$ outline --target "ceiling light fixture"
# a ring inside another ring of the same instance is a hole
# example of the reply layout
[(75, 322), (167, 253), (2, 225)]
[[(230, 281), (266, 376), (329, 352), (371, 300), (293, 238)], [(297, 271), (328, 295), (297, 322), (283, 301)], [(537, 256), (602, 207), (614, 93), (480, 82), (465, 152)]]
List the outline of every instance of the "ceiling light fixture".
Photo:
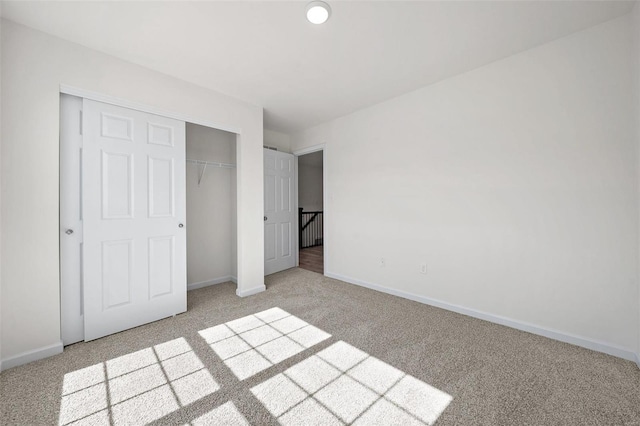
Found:
[(326, 3), (322, 1), (312, 1), (307, 5), (306, 10), (306, 14), (307, 18), (311, 23), (316, 24), (321, 24), (327, 21), (331, 14), (331, 10), (330, 6)]

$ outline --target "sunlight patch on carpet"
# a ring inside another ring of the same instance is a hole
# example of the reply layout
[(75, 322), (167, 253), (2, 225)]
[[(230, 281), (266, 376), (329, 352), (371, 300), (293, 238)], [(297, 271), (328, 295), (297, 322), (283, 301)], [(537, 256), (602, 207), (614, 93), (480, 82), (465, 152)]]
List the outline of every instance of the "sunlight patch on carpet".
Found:
[(392, 424), (415, 425), (433, 425), (452, 400), (451, 396), (342, 341), (338, 341), (320, 352), (298, 363), (281, 373), (251, 388), (253, 394), (282, 425), (309, 424), (328, 424), (387, 425)]
[[(338, 341), (286, 368), (254, 386), (245, 389), (282, 425), (318, 424), (327, 425), (433, 425), (452, 400), (450, 395), (343, 341)], [(68, 373), (64, 376), (60, 406), (59, 426), (88, 424), (97, 425), (132, 425), (166, 421), (185, 407), (220, 390), (220, 386), (185, 338), (179, 338)], [(282, 362), (330, 338), (330, 334), (279, 308), (273, 308), (198, 331), (200, 336), (228, 369), (241, 381)], [(249, 425), (247, 419), (230, 398), (218, 406), (207, 406), (186, 422), (191, 425)]]
[(213, 351), (219, 356), (238, 379), (244, 380), (305, 350), (331, 337), (331, 335), (317, 328), (279, 308), (273, 308), (258, 313), (227, 322), (204, 330), (199, 331), (200, 336), (208, 343)]
[(219, 386), (184, 338), (178, 338), (161, 344), (68, 373), (64, 376), (59, 419), (59, 425), (68, 425), (77, 422), (87, 424), (110, 424), (110, 418), (114, 425), (143, 424), (157, 420), (193, 402), (217, 391)]
[(205, 426), (209, 425), (224, 426), (249, 426), (250, 424), (246, 419), (239, 411), (233, 402), (229, 401), (222, 405), (197, 418), (191, 422), (191, 426)]

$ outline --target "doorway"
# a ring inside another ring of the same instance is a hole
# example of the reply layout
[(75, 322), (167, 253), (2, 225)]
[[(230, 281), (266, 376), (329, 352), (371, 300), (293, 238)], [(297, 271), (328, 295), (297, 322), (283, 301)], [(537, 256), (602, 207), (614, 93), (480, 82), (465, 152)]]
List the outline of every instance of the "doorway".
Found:
[(324, 274), (324, 163), (324, 150), (298, 155), (298, 225), (299, 267), (317, 273)]

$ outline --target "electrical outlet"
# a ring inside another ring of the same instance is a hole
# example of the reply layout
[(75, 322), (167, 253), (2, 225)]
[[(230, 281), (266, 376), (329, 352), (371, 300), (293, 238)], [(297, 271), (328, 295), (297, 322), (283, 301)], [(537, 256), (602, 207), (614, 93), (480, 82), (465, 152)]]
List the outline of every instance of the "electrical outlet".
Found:
[(420, 272), (423, 274), (427, 274), (427, 265), (426, 263), (422, 263), (420, 266)]
[(386, 263), (385, 258), (380, 258), (380, 267), (384, 267)]

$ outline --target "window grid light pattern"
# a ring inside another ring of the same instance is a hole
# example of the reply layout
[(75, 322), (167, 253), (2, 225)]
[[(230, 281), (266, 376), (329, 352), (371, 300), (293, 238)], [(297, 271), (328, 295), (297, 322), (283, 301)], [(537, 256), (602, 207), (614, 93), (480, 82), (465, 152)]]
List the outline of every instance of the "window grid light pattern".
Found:
[(331, 335), (317, 328), (279, 308), (273, 308), (200, 331), (200, 336), (209, 344), (211, 348), (223, 361), (239, 380), (244, 380), (305, 350), (331, 337)]
[(64, 377), (59, 419), (59, 425), (82, 424), (112, 424), (116, 425), (143, 424), (156, 420), (218, 390), (219, 386), (183, 337), (68, 373)]
[[(346, 424), (363, 425), (433, 425), (452, 400), (451, 396), (342, 341), (338, 341), (250, 388), (248, 394), (255, 398), (283, 426), (305, 424), (342, 425)], [(64, 376), (59, 419), (59, 426), (82, 425), (120, 425), (143, 424), (157, 421), (221, 389), (185, 338), (178, 338), (68, 373)], [(328, 333), (279, 308), (274, 308), (198, 331), (200, 336), (237, 378), (241, 381), (298, 354), (331, 337)], [(250, 425), (233, 401), (228, 400), (188, 422), (193, 426), (215, 424)]]
[(414, 425), (432, 425), (452, 400), (451, 396), (342, 341), (338, 341), (325, 349), (293, 366), (281, 373), (251, 388), (252, 392), (282, 425), (314, 424), (333, 425), (353, 424), (358, 425), (387, 425), (391, 424)]

